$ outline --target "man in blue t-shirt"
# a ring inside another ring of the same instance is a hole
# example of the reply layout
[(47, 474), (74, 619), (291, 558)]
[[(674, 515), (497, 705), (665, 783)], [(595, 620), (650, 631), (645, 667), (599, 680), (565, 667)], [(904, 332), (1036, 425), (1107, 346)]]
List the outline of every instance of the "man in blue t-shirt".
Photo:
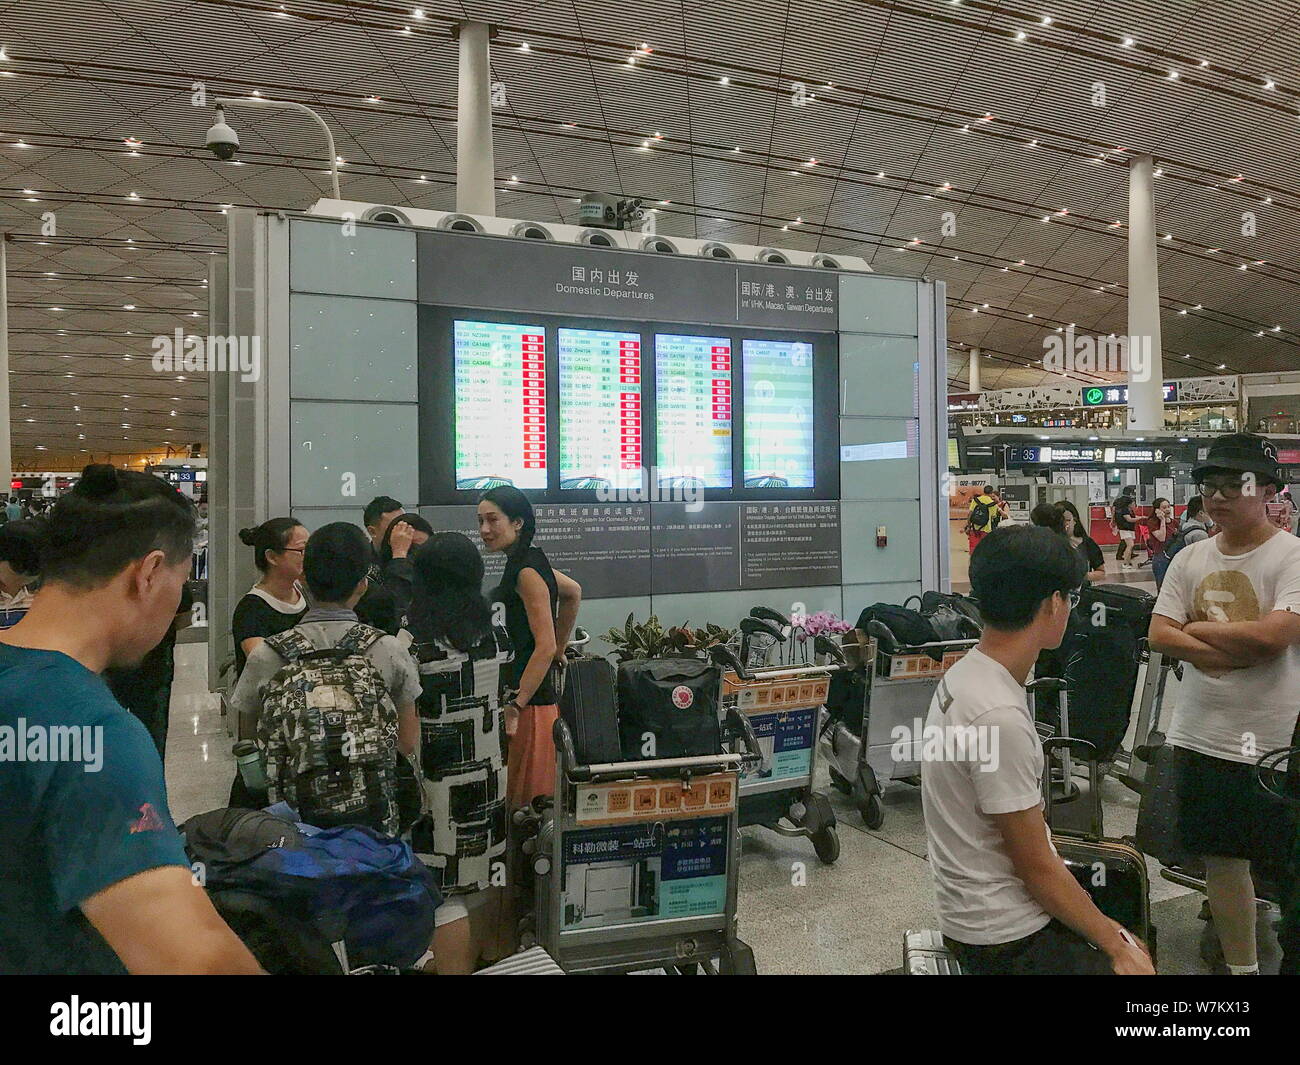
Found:
[(159, 478), (102, 466), (87, 466), (77, 487), (58, 502), (50, 519), (41, 552), (43, 585), (25, 618), (0, 634), (0, 973), (258, 973), (255, 959), (219, 916), (193, 875), (168, 810), (161, 761), (146, 728), (116, 702), (99, 674), (109, 666), (133, 667), (157, 644), (172, 621), (189, 568), (194, 526), (193, 507)]

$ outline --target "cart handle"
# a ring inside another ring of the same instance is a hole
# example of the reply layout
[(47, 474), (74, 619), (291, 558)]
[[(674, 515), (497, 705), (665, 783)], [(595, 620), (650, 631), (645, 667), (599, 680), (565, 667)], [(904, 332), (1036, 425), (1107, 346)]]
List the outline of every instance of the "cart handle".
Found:
[(836, 663), (823, 665), (814, 665), (779, 668), (766, 668), (750, 670), (747, 676), (739, 678), (743, 680), (763, 681), (788, 678), (813, 674), (829, 674), (845, 668), (843, 664)]

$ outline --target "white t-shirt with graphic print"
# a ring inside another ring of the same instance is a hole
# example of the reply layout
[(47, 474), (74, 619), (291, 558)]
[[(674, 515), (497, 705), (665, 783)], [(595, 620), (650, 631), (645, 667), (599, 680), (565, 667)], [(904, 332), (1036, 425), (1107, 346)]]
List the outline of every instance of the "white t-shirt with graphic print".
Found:
[[(1265, 751), (1290, 745), (1300, 703), (1300, 645), (1293, 645), (1275, 659), (1214, 678), (1186, 663), (1179, 699), (1166, 734), (1168, 743), (1228, 761), (1254, 763)], [(1187, 545), (1177, 553), (1167, 571), (1154, 611), (1182, 625), (1195, 621), (1253, 621), (1279, 609), (1300, 613), (1300, 539), (1278, 531), (1260, 546), (1242, 555), (1224, 555), (1218, 536)]]

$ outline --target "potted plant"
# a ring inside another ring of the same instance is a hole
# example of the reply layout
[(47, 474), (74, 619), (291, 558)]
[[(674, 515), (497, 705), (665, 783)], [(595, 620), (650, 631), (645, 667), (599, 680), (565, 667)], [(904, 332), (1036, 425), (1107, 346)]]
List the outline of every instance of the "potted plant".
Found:
[(619, 662), (664, 657), (701, 657), (709, 646), (730, 642), (736, 631), (711, 623), (693, 629), (686, 623), (665, 629), (657, 616), (652, 615), (643, 623), (635, 622), (633, 614), (629, 614), (624, 626), (612, 628), (601, 637), (610, 644)]

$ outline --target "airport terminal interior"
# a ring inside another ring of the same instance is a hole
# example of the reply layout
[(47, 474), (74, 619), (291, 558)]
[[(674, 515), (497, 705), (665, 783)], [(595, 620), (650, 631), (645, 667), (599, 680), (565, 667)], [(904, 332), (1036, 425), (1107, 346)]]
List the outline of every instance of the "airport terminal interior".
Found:
[[(1300, 302), (1300, 191), (1295, 180), (1300, 16), (1291, 4), (1116, 0), (838, 0), (677, 3), (275, 0), (0, 2), (0, 479), (0, 805), (0, 900), (31, 881), (20, 930), (0, 907), (0, 972), (173, 971), (105, 901), (122, 882), (75, 889), (53, 843), (77, 853), (71, 828), (38, 843), (37, 759), (12, 738), (64, 719), (34, 706), (21, 655), (57, 649), (106, 679), (113, 705), (145, 726), (106, 758), (99, 798), (122, 776), (135, 877), (187, 865), (216, 946), (209, 971), (917, 975), (1123, 971), (1192, 975), (1300, 973), (1300, 766), (1287, 768), (1300, 700)], [(366, 905), (388, 911), (401, 943), (275, 885), (274, 847), (367, 864)], [(194, 537), (174, 610), (96, 625), (104, 586), (145, 593), (148, 559), (166, 568), (181, 509)], [(992, 765), (929, 740), (951, 706), (993, 733)], [(57, 619), (96, 629), (97, 659), (43, 635)]]

